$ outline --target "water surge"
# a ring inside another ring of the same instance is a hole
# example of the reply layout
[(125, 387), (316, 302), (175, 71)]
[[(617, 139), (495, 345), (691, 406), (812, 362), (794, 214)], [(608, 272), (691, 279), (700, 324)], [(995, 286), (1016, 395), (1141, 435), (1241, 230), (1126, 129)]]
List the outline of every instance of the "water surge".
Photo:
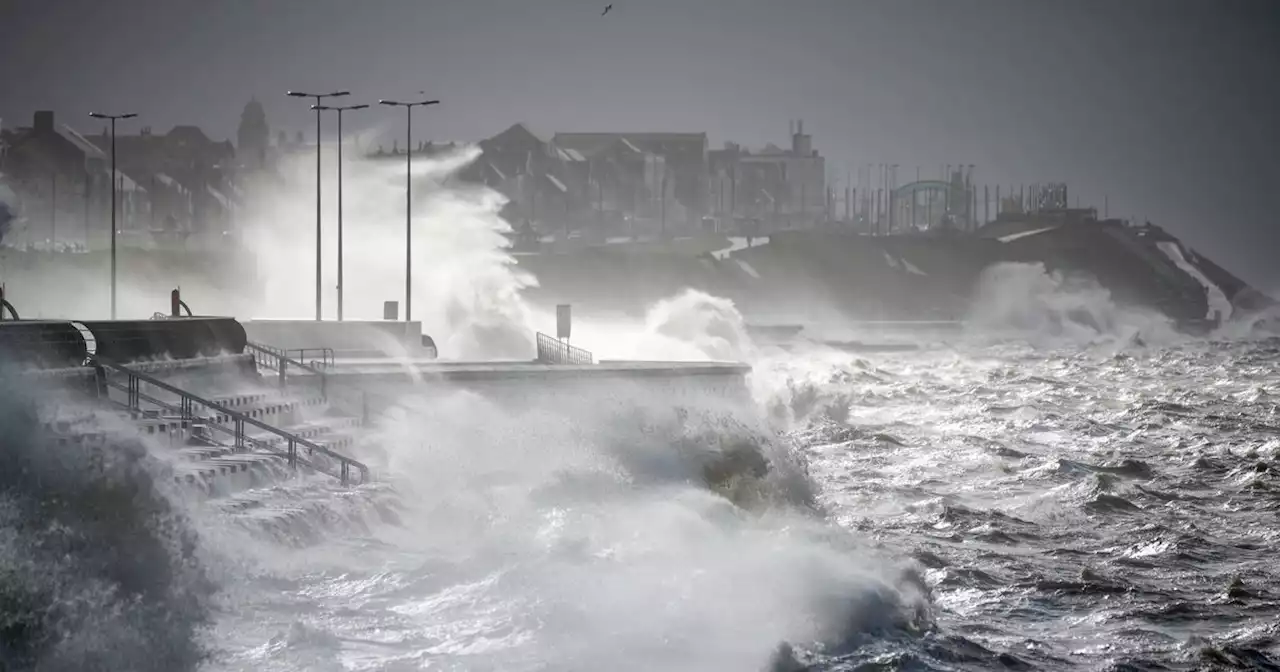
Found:
[(195, 670), (206, 658), (204, 627), (211, 621), (210, 600), (214, 591), (198, 560), (197, 540), (184, 516), (160, 486), (164, 466), (137, 440), (105, 433), (98, 441), (66, 442), (43, 424), (31, 401), (11, 378), (0, 376), (0, 553), (0, 670)]

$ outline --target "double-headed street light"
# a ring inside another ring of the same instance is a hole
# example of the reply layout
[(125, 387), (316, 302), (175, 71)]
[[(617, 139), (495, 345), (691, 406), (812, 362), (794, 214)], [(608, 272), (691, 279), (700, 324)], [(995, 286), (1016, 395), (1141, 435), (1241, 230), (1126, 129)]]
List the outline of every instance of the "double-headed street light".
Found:
[(311, 108), (318, 111), (337, 111), (337, 133), (338, 153), (337, 157), (338, 169), (338, 220), (337, 243), (338, 250), (337, 259), (337, 321), (343, 321), (344, 292), (343, 235), (343, 183), (342, 178), (343, 172), (343, 153), (342, 115), (344, 111), (365, 109), (370, 106), (363, 104), (344, 106), (325, 106), (316, 104)]
[(316, 273), (315, 282), (316, 320), (320, 321), (322, 317), (322, 294), (321, 271), (322, 267), (321, 220), (321, 117), (320, 110), (315, 108), (321, 105), (322, 99), (327, 98), (348, 96), (350, 92), (342, 91), (320, 94), (308, 93), (296, 91), (288, 91), (286, 95), (291, 97), (310, 98), (315, 98), (316, 102), (312, 109), (316, 109), (317, 129), (316, 128), (317, 148), (316, 230)]
[(411, 114), (414, 107), (435, 105), (439, 104), (439, 100), (429, 100), (406, 102), (383, 99), (378, 104), (405, 108), (407, 121), (406, 134), (406, 269), (405, 280), (405, 322), (411, 321), (411, 285), (412, 251), (411, 204), (412, 200), (411, 173), (412, 150), (411, 139)]
[(116, 164), (116, 121), (133, 118), (138, 115), (133, 113), (113, 115), (91, 112), (89, 116), (98, 119), (109, 120), (111, 129), (111, 214), (110, 258), (111, 278), (110, 290), (111, 294), (111, 319), (117, 319), (117, 234), (116, 211), (117, 207)]

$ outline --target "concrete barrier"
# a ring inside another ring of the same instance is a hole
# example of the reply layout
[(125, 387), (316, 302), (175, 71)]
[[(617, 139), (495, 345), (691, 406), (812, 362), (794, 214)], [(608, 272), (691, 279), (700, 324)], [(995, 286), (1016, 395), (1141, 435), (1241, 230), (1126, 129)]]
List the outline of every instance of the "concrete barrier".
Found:
[(362, 354), (367, 356), (435, 358), (434, 344), (425, 345), (421, 322), (383, 321), (360, 321), (264, 320), (256, 319), (243, 322), (243, 326), (251, 341), (287, 351), (326, 348), (331, 349), (338, 357), (347, 354)]

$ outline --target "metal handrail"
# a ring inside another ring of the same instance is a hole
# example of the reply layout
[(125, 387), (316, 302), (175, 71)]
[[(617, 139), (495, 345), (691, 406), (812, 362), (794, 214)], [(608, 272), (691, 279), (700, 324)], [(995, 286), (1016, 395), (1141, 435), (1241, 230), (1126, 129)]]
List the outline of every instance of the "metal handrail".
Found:
[[(235, 439), (237, 449), (242, 449), (247, 443), (261, 450), (285, 456), (294, 469), (300, 463), (314, 470), (339, 479), (343, 485), (351, 485), (351, 468), (356, 469), (360, 475), (360, 484), (369, 482), (369, 468), (362, 463), (309, 440), (246, 415), (145, 374), (140, 373), (122, 365), (94, 357), (97, 364), (127, 376), (127, 386), (121, 386), (117, 383), (107, 383), (128, 393), (126, 406), (133, 412), (142, 412), (140, 401), (146, 401), (180, 414), (181, 418), (189, 421), (198, 420), (194, 413), (195, 406), (200, 406), (225, 416), (234, 421), (234, 429), (229, 429), (215, 422), (208, 425), (232, 434)], [(254, 427), (284, 439), (288, 446), (288, 451), (281, 451), (266, 443), (244, 434), (245, 425)], [(298, 454), (298, 446), (308, 449), (309, 454), (319, 453), (339, 462), (341, 468), (336, 475), (323, 466), (301, 459)], [(178, 396), (181, 401), (178, 406), (157, 400), (141, 392), (142, 382)]]
[[(261, 451), (283, 456), (290, 460), (290, 466), (295, 468), (299, 464), (319, 472), (329, 474), (320, 467), (298, 456), (295, 450), (291, 452), (279, 450), (274, 445), (243, 433), (243, 426), (238, 424), (236, 428), (229, 428), (217, 422), (205, 422), (207, 427), (232, 436), (235, 441), (234, 448), (239, 453), (247, 446)], [(181, 406), (157, 399), (140, 391), (115, 382), (107, 381), (106, 386), (132, 394), (140, 401), (144, 401), (164, 410), (181, 415), (183, 411)], [(124, 406), (132, 412), (143, 412), (126, 402), (113, 402)], [(192, 417), (183, 421), (194, 422), (201, 419)]]
[[(321, 397), (329, 403), (330, 374), (324, 370), (289, 357), (288, 351), (261, 343), (247, 342), (245, 350), (264, 356), (264, 360), (259, 360), (260, 364), (277, 372), (281, 386), (287, 386), (288, 377), (287, 371), (290, 366), (303, 370), (319, 378)], [(361, 421), (366, 425), (369, 421), (369, 396), (389, 398), (369, 391), (358, 386), (347, 383), (342, 386), (361, 397)], [(322, 348), (332, 354), (332, 349)], [(320, 350), (318, 347), (311, 350)]]
[(590, 364), (594, 362), (592, 353), (584, 349), (575, 347), (565, 342), (540, 332), (536, 336), (537, 361), (549, 364), (564, 364), (577, 365)]
[[(303, 348), (283, 350), (285, 354), (300, 362), (306, 362), (309, 354), (316, 355), (320, 357), (318, 368), (333, 368), (336, 361), (334, 350), (328, 347), (320, 347), (316, 348)], [(312, 359), (310, 365), (314, 367), (317, 363), (317, 360)], [(292, 356), (296, 353), (296, 358)]]

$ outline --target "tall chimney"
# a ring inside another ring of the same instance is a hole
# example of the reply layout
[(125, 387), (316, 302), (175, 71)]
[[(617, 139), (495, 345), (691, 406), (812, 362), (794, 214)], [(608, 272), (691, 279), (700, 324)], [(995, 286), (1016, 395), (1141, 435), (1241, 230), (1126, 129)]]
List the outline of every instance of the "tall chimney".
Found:
[(49, 110), (35, 111), (33, 127), (35, 131), (44, 133), (47, 132), (53, 132), (54, 128), (54, 112)]
[(792, 152), (797, 156), (804, 157), (808, 157), (812, 155), (811, 140), (803, 131), (803, 120), (797, 120), (796, 125), (796, 131), (792, 137)]

